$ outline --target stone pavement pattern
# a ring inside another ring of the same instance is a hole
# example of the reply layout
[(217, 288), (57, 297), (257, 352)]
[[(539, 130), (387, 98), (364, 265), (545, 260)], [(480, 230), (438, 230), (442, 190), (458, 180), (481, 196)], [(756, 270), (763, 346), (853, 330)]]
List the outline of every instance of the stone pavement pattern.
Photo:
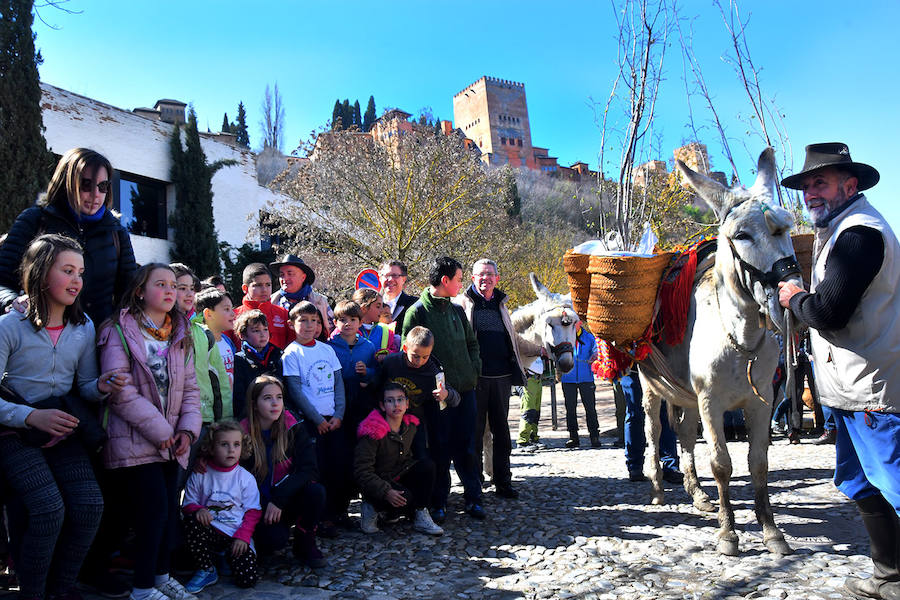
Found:
[[(202, 599), (280, 600), (288, 598), (385, 600), (410, 598), (579, 599), (828, 599), (852, 598), (842, 588), (844, 576), (871, 572), (866, 540), (854, 506), (835, 490), (830, 480), (834, 461), (834, 446), (790, 445), (782, 438), (770, 448), (770, 492), (776, 520), (796, 554), (779, 558), (765, 551), (753, 511), (745, 443), (729, 443), (735, 469), (732, 486), (742, 555), (726, 558), (715, 553), (716, 516), (695, 510), (681, 487), (667, 485), (666, 506), (649, 506), (649, 483), (630, 483), (625, 480), (624, 450), (611, 448), (564, 450), (565, 431), (550, 431), (546, 414), (541, 429), (548, 449), (532, 453), (513, 451), (513, 477), (522, 498), (513, 501), (496, 498), (491, 490), (485, 494), (486, 522), (474, 521), (461, 512), (461, 488), (455, 484), (445, 536), (431, 539), (413, 532), (407, 521), (387, 526), (378, 534), (345, 533), (338, 539), (321, 541), (330, 566), (316, 573), (296, 564), (289, 551), (267, 561), (261, 583), (253, 590), (241, 590), (223, 582), (199, 594)], [(704, 442), (698, 444), (697, 461), (701, 483), (713, 499), (717, 497)], [(608, 388), (598, 390), (602, 427), (615, 425)]]

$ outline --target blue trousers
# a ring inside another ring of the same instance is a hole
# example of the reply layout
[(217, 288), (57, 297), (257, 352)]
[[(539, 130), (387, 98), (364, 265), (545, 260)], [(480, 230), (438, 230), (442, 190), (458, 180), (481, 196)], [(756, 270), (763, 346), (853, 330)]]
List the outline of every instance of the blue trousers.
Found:
[(837, 409), (831, 409), (835, 419), (836, 429), (836, 463), (834, 482), (839, 490), (853, 500), (860, 500), (880, 493), (900, 516), (900, 415), (880, 412), (854, 412)]
[[(626, 465), (629, 472), (642, 472), (643, 468), (646, 439), (644, 427), (645, 414), (642, 405), (642, 391), (637, 372), (633, 370), (628, 374), (622, 377), (619, 382), (625, 399), (625, 443)], [(664, 470), (678, 470), (679, 462), (676, 444), (676, 435), (668, 423), (666, 412), (666, 405), (663, 401), (661, 409), (660, 459)]]

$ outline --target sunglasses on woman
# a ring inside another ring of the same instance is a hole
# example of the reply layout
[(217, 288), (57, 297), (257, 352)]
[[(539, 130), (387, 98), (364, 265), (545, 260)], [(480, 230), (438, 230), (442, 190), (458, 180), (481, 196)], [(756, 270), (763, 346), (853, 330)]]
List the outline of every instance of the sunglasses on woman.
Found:
[[(88, 178), (81, 178), (81, 190), (88, 192), (93, 192), (95, 186), (92, 180)], [(100, 193), (105, 194), (110, 190), (110, 180), (105, 180), (96, 183), (96, 188)]]

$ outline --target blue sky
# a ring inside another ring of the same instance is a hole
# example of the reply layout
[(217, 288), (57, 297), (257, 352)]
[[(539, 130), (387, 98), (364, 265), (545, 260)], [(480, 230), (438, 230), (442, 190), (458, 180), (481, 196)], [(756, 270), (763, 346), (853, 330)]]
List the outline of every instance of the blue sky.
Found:
[[(545, 147), (565, 165), (582, 159), (596, 169), (600, 136), (590, 99), (605, 102), (615, 75), (616, 27), (609, 1), (555, 3), (526, 0), (367, 2), (276, 1), (256, 3), (225, 1), (157, 2), (72, 0), (64, 6), (80, 15), (44, 8), (40, 13), (56, 30), (36, 21), (37, 44), (44, 57), (40, 75), (45, 82), (127, 109), (153, 105), (159, 98), (175, 98), (194, 105), (202, 128), (219, 129), (225, 112), (234, 120), (239, 100), (247, 107), (252, 146), (259, 143), (260, 106), (266, 84), (278, 83), (286, 108), (285, 151), (289, 151), (330, 118), (335, 98), (359, 99), (363, 109), (371, 93), (379, 110), (392, 105), (413, 113), (428, 106), (436, 117), (452, 119), (452, 96), (484, 74), (525, 83), (533, 144)], [(900, 3), (893, 0), (868, 0), (851, 4), (835, 0), (745, 0), (740, 9), (750, 19), (748, 34), (752, 57), (760, 68), (764, 91), (775, 98), (794, 149), (794, 168), (802, 167), (804, 145), (818, 141), (845, 141), (855, 159), (878, 167), (883, 180), (867, 195), (897, 229), (900, 225), (900, 205), (889, 191), (900, 186), (898, 171), (900, 124), (896, 111), (900, 80)], [(750, 106), (730, 67), (722, 59), (731, 41), (711, 0), (686, 0), (680, 4), (681, 14), (693, 24), (697, 54), (730, 138), (743, 181), (752, 182), (750, 171), (764, 143), (748, 135), (740, 116), (750, 114)], [(668, 52), (655, 126), (663, 151), (647, 158), (670, 159), (672, 149), (690, 138), (679, 47), (675, 38)], [(708, 128), (700, 136), (709, 147), (714, 169), (729, 170), (716, 135)], [(694, 101), (695, 120), (703, 123), (708, 117), (698, 98)]]

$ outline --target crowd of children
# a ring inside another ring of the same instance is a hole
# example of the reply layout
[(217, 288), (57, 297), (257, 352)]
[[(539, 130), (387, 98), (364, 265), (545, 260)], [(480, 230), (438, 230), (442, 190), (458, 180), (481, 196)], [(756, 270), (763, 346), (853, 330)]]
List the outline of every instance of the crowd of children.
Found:
[[(95, 535), (101, 562), (120, 552), (133, 561), (133, 578), (121, 594), (136, 600), (191, 599), (227, 571), (239, 587), (256, 585), (259, 559), (290, 544), (295, 557), (314, 569), (328, 565), (315, 538), (339, 536), (341, 528), (377, 533), (380, 525), (407, 516), (418, 533), (441, 536), (447, 499), (450, 459), (457, 454), (445, 408), (459, 406), (463, 397), (432, 352), (437, 338), (425, 325), (410, 327), (403, 344), (378, 291), (363, 288), (330, 309), (311, 294), (313, 272), (292, 254), (275, 264), (283, 288), (273, 295), (273, 277), (266, 264), (254, 263), (244, 269), (241, 304), (235, 308), (219, 279), (202, 282), (187, 265), (152, 263), (140, 267), (111, 318), (95, 325), (80, 308), (84, 262), (80, 244), (62, 235), (41, 235), (30, 245), (22, 263), (23, 287), (30, 301), (26, 315), (14, 310), (0, 317), (0, 368), (6, 374), (0, 386), (0, 475), (10, 526), (10, 548), (22, 598), (77, 599), (76, 580)], [(186, 558), (194, 574), (184, 585), (169, 574)], [(348, 515), (352, 500), (361, 496), (361, 523)], [(128, 523), (131, 536), (127, 544), (118, 523)]]

